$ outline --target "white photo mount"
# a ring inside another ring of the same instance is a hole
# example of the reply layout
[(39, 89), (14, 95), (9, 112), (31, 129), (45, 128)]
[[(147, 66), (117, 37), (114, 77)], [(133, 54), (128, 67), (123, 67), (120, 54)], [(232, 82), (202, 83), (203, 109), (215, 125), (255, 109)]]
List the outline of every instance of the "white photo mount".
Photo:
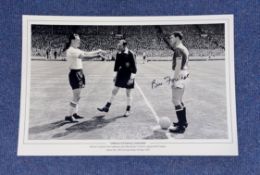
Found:
[[(234, 26), (233, 15), (216, 15), (194, 16), (167, 16), (137, 17), (99, 17), (55, 16), (31, 16), (23, 15), (22, 52), (22, 77), (20, 109), (19, 138), (17, 156), (106, 156), (144, 156), (194, 156), (198, 155), (209, 156), (234, 156), (238, 155), (237, 125), (236, 118), (235, 80), (234, 59)], [(225, 25), (225, 55), (226, 95), (227, 113), (228, 139), (179, 139), (157, 140), (30, 140), (28, 136), (29, 128), (30, 87), (31, 79), (31, 58), (31, 44), (32, 36), (31, 27), (33, 25), (96, 25), (177, 25), (202, 24), (215, 24), (222, 23)]]

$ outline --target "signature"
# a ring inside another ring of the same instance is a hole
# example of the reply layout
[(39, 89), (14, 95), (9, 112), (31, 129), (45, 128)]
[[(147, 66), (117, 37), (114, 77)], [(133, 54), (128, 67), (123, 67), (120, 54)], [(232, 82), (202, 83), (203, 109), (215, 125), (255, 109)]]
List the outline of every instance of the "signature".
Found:
[(151, 82), (152, 89), (156, 88), (163, 85), (164, 84), (171, 85), (171, 83), (176, 82), (180, 80), (184, 80), (189, 77), (189, 74), (184, 74), (186, 75), (179, 78), (174, 78), (176, 79), (169, 77), (171, 76), (167, 76), (163, 77), (163, 80), (159, 81), (155, 79)]
[(163, 78), (168, 85), (170, 84), (172, 80), (170, 76), (167, 76)]
[(168, 84), (169, 86), (172, 80), (170, 76), (167, 76), (162, 79), (165, 81), (161, 81), (155, 80), (157, 79), (152, 80), (151, 85), (152, 89), (154, 89), (158, 87), (163, 85), (164, 84)]
[(157, 86), (162, 86), (164, 84), (162, 82), (158, 82), (156, 81), (158, 80), (154, 79), (151, 84), (152, 89), (159, 87)]

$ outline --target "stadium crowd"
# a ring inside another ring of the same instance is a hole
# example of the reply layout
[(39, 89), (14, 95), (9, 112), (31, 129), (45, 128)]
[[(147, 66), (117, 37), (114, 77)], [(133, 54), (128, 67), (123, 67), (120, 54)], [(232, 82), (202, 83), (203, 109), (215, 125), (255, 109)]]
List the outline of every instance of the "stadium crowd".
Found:
[[(120, 27), (120, 31), (117, 26), (97, 27), (82, 27), (84, 26), (77, 28), (77, 33), (79, 33), (82, 41), (81, 48), (84, 50), (94, 50), (98, 48), (105, 50), (113, 51), (115, 48), (117, 40), (115, 37), (115, 33), (124, 33), (124, 35), (129, 44), (130, 48), (140, 56), (145, 51), (148, 57), (165, 56), (173, 55), (161, 38), (158, 38), (156, 32), (152, 26), (128, 26)], [(182, 31), (185, 37), (184, 40), (184, 44), (188, 47), (191, 52), (191, 56), (224, 55), (224, 31), (223, 26), (201, 25), (199, 26), (189, 25), (183, 26), (163, 26), (165, 33), (177, 30)], [(67, 41), (67, 33), (72, 30), (61, 26), (56, 27), (50, 26), (37, 26), (32, 28), (32, 56), (42, 56), (46, 57), (48, 54), (53, 56), (55, 52), (57, 57), (62, 56), (62, 51)]]

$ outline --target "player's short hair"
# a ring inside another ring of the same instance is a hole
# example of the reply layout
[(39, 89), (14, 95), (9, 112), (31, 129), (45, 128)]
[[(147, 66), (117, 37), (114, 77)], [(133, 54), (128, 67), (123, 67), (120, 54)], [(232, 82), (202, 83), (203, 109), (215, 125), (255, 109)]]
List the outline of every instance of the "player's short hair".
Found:
[(123, 42), (122, 43), (124, 47), (127, 46), (127, 41), (124, 39), (119, 40)]
[(77, 39), (75, 38), (80, 36), (79, 35), (75, 33), (71, 33), (69, 36), (69, 42), (71, 42), (71, 40)]
[(173, 37), (178, 37), (181, 41), (183, 38), (183, 33), (180, 31), (175, 31), (171, 34), (175, 36)]
[(71, 33), (68, 38), (69, 41), (66, 43), (64, 48), (63, 51), (65, 51), (70, 47), (72, 39), (73, 40), (77, 38), (75, 37), (79, 37), (79, 35), (74, 33)]

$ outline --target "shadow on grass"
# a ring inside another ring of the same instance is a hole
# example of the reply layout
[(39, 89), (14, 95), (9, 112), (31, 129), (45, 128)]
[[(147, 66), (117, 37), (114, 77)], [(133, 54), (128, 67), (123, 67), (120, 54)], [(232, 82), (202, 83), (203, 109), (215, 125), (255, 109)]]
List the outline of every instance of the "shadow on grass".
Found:
[(36, 126), (29, 128), (29, 134), (38, 134), (43, 132), (47, 132), (55, 129), (61, 127), (66, 124), (71, 124), (71, 122), (63, 120), (62, 120), (55, 122), (51, 123), (38, 126)]
[(112, 118), (106, 119), (104, 115), (100, 115), (102, 116), (96, 116), (94, 117), (90, 120), (84, 121), (80, 123), (74, 124), (74, 125), (67, 128), (66, 127), (66, 131), (62, 133), (60, 133), (53, 135), (53, 138), (56, 138), (63, 137), (75, 132), (88, 132), (93, 130), (102, 128), (109, 124), (110, 123), (115, 121), (120, 118), (122, 118), (125, 116), (117, 116)]

